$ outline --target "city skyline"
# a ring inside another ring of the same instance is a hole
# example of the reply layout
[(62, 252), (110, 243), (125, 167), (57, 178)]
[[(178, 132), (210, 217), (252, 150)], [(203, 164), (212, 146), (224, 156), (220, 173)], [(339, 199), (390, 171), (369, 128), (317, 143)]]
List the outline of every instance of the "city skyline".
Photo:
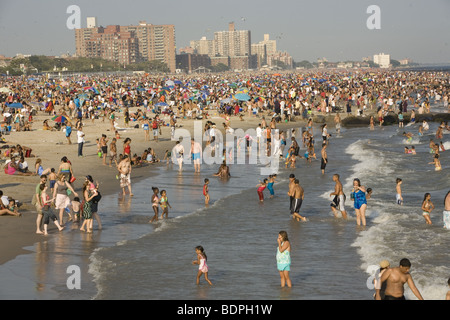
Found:
[[(71, 14), (66, 12), (69, 5), (77, 5), (80, 9), (80, 17), (81, 27), (85, 29), (87, 17), (96, 17), (98, 25), (105, 27), (109, 25), (133, 25), (142, 20), (158, 25), (171, 24), (175, 25), (175, 41), (177, 50), (190, 45), (190, 41), (203, 38), (212, 39), (215, 31), (227, 31), (229, 22), (234, 22), (237, 30), (251, 30), (251, 44), (263, 41), (264, 34), (270, 34), (271, 38), (277, 41), (278, 49), (289, 53), (297, 63), (303, 60), (314, 62), (319, 58), (325, 57), (330, 61), (361, 61), (362, 58), (382, 52), (389, 53), (392, 59), (398, 60), (408, 58), (419, 63), (450, 63), (450, 37), (446, 31), (450, 29), (450, 1), (442, 0), (433, 0), (426, 2), (417, 0), (405, 1), (360, 1), (352, 0), (341, 2), (327, 0), (317, 3), (290, 0), (268, 1), (233, 0), (212, 5), (210, 1), (202, 0), (193, 0), (189, 2), (173, 0), (173, 5), (168, 6), (166, 2), (153, 2), (134, 0), (131, 5), (115, 0), (81, 1), (63, 1), (51, 0), (35, 1), (27, 0), (11, 1), (7, 0), (0, 3), (0, 54), (11, 57), (19, 53), (26, 54), (56, 56), (68, 53), (75, 54), (74, 30), (67, 28), (66, 24)], [(372, 4), (380, 7), (380, 29), (371, 30), (367, 26), (367, 21), (371, 15), (366, 9)]]

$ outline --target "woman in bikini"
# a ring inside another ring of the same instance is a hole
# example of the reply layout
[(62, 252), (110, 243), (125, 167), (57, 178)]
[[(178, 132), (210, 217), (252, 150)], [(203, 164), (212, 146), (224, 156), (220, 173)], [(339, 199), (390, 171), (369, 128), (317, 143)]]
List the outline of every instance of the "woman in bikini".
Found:
[(422, 207), (421, 207), (423, 215), (427, 224), (431, 225), (432, 223), (430, 218), (430, 214), (434, 207), (433, 203), (431, 201), (431, 197), (430, 193), (425, 193), (424, 198), (422, 203)]

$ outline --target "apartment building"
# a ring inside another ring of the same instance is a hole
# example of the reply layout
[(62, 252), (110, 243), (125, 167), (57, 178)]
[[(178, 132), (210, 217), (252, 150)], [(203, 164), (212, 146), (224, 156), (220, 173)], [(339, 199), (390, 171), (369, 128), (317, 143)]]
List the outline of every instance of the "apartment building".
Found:
[(92, 18), (89, 22), (91, 27), (78, 29), (75, 30), (75, 40), (77, 56), (84, 57), (97, 57), (119, 62), (124, 65), (137, 62), (157, 60), (166, 63), (171, 72), (175, 72), (176, 64), (175, 31), (174, 25), (158, 25), (148, 24), (144, 21), (140, 21), (138, 25), (126, 26), (114, 26), (100, 27), (92, 26)]

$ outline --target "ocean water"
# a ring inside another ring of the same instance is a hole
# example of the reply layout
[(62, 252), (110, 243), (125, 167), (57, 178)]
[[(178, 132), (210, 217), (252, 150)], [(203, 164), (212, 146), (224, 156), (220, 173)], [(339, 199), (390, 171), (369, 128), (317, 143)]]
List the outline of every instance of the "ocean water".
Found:
[[(230, 164), (231, 178), (226, 182), (211, 175), (218, 170), (218, 165), (203, 165), (201, 173), (194, 173), (193, 165), (185, 165), (181, 175), (176, 167), (154, 166), (159, 175), (133, 184), (135, 197), (123, 197), (119, 194), (104, 195), (99, 206), (103, 229), (90, 235), (78, 232), (76, 224), (61, 233), (53, 232), (46, 241), (29, 248), (31, 254), (22, 255), (0, 267), (0, 277), (5, 280), (0, 293), (1, 299), (89, 299), (212, 300), (216, 299), (297, 300), (319, 299), (324, 300), (371, 300), (374, 292), (367, 284), (371, 277), (370, 268), (386, 258), (395, 267), (404, 256), (412, 261), (411, 275), (425, 299), (444, 299), (450, 274), (450, 258), (448, 254), (450, 231), (443, 229), (442, 216), (444, 197), (450, 186), (450, 164), (448, 151), (441, 154), (442, 172), (434, 172), (428, 145), (438, 124), (432, 123), (425, 136), (412, 139), (418, 155), (404, 154), (404, 146), (412, 145), (402, 136), (403, 129), (396, 127), (342, 129), (340, 136), (333, 132), (327, 152), (329, 161), (324, 176), (320, 170), (320, 133), (315, 129), (317, 159), (308, 164), (302, 159), (298, 161), (296, 169), (285, 168), (281, 161), (273, 198), (265, 191), (265, 201), (260, 204), (256, 191), (257, 182), (267, 177), (260, 174), (261, 165)], [(281, 229), (287, 231), (292, 247), (291, 277), (294, 287), (281, 289), (275, 258), (278, 233)], [(366, 228), (357, 227), (353, 205), (349, 198), (353, 178), (360, 178), (362, 185), (373, 188), (373, 194), (368, 203)], [(288, 175), (293, 172), (306, 192), (300, 213), (308, 218), (308, 222), (297, 222), (291, 219), (289, 212)], [(170, 204), (169, 219), (152, 224), (147, 223), (153, 214), (150, 202), (151, 186), (166, 190)], [(334, 190), (333, 173), (339, 173), (347, 196), (346, 207), (349, 217), (346, 221), (334, 217), (330, 208), (330, 193)], [(210, 286), (202, 278), (198, 287), (195, 283), (198, 266), (191, 263), (196, 257), (194, 247), (203, 246), (208, 258)], [(430, 192), (435, 208), (431, 215), (433, 225), (426, 225), (420, 207), (425, 192)], [(68, 289), (67, 280), (71, 277), (70, 266), (79, 266), (81, 289)], [(395, 180), (402, 177), (404, 206), (395, 204)], [(202, 191), (204, 177), (210, 179), (211, 204), (205, 208)], [(406, 285), (407, 299), (416, 299)], [(411, 125), (408, 130), (417, 134), (418, 125)], [(445, 133), (444, 141), (448, 146), (450, 135)]]

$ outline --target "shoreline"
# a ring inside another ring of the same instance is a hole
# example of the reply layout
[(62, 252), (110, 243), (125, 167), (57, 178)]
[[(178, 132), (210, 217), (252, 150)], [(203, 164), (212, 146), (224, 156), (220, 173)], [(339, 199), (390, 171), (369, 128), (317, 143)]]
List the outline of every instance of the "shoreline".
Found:
[[(109, 195), (121, 192), (118, 180), (115, 178), (116, 168), (103, 165), (97, 155), (95, 139), (103, 133), (107, 134), (108, 139), (112, 139), (109, 122), (102, 122), (99, 118), (93, 125), (89, 118), (84, 121), (84, 131), (87, 137), (84, 147), (84, 157), (80, 160), (77, 156), (77, 144), (68, 145), (63, 131), (50, 132), (39, 129), (42, 120), (50, 117), (41, 113), (34, 118), (34, 128), (32, 132), (13, 132), (5, 137), (10, 145), (19, 144), (32, 147), (35, 158), (26, 158), (30, 168), (34, 167), (34, 161), (38, 158), (42, 159), (44, 168), (58, 168), (60, 158), (66, 155), (73, 164), (74, 175), (77, 179), (74, 184), (75, 191), (80, 192), (82, 178), (87, 175), (92, 175), (94, 180), (99, 182), (102, 195)], [(0, 250), (3, 254), (0, 258), (0, 265), (14, 259), (19, 255), (33, 253), (25, 248), (50, 238), (57, 230), (53, 224), (49, 224), (49, 236), (35, 234), (37, 212), (31, 204), (31, 199), (38, 181), (37, 176), (9, 176), (2, 172), (2, 181), (0, 188), (5, 194), (19, 201), (22, 205), (18, 211), (22, 213), (22, 217), (2, 216), (0, 227)], [(170, 141), (168, 128), (162, 130), (162, 135), (157, 143), (152, 140), (144, 142), (144, 134), (142, 129), (120, 128), (121, 139), (117, 143), (118, 155), (122, 147), (122, 140), (129, 136), (132, 140), (132, 153), (141, 154), (148, 147), (154, 148), (158, 157), (162, 160), (165, 150), (170, 149), (174, 146), (175, 141)], [(140, 167), (133, 167), (131, 178), (132, 184), (156, 175), (152, 167), (162, 165), (158, 164), (146, 164)], [(250, 128), (256, 128), (262, 118), (244, 115), (244, 122), (237, 117), (231, 117), (230, 123), (232, 128), (246, 130)], [(342, 126), (348, 128), (368, 125), (369, 117), (358, 117), (341, 112)], [(334, 112), (330, 115), (315, 114), (311, 116), (315, 125), (319, 126), (325, 122), (334, 129)], [(277, 128), (282, 129), (299, 128), (305, 125), (307, 120), (298, 117), (294, 121), (277, 123)], [(192, 134), (194, 119), (180, 119), (179, 123)], [(223, 133), (221, 123), (226, 121), (221, 116), (212, 116), (210, 120), (218, 124), (218, 129)], [(360, 125), (349, 125), (345, 123), (354, 119), (359, 120)], [(366, 115), (375, 114), (375, 110), (367, 110)], [(425, 118), (436, 113), (419, 115)], [(123, 119), (119, 119), (118, 123), (123, 123)], [(76, 139), (76, 135), (72, 135), (72, 140)], [(205, 120), (200, 120), (204, 126)], [(65, 150), (61, 150), (62, 145)]]
[[(41, 158), (44, 168), (58, 168), (62, 157), (66, 155), (72, 163), (75, 178), (74, 187), (76, 192), (81, 191), (81, 183), (86, 175), (91, 175), (100, 185), (99, 189), (102, 195), (118, 194), (122, 192), (118, 181), (115, 177), (117, 171), (115, 167), (104, 166), (97, 155), (95, 139), (104, 132), (112, 140), (109, 122), (102, 122), (98, 120), (93, 124), (89, 119), (85, 119), (83, 130), (86, 135), (86, 141), (83, 149), (84, 157), (77, 158), (77, 143), (72, 141), (72, 145), (68, 145), (64, 133), (60, 131), (45, 131), (38, 128), (43, 120), (50, 117), (41, 113), (34, 118), (33, 131), (29, 132), (13, 132), (5, 137), (7, 141), (6, 145), (14, 145), (19, 144), (32, 147), (32, 154), (37, 157), (26, 158), (29, 168), (33, 168), (35, 159)], [(4, 194), (22, 203), (18, 211), (23, 215), (19, 217), (11, 216), (1, 216), (2, 222), (0, 226), (0, 250), (2, 254), (0, 258), (0, 266), (20, 255), (33, 253), (25, 248), (47, 239), (58, 232), (56, 226), (50, 222), (48, 228), (49, 236), (35, 234), (37, 213), (31, 202), (32, 197), (39, 180), (37, 176), (25, 176), (15, 175), (11, 176), (1, 172), (1, 179), (0, 188)], [(148, 147), (154, 148), (158, 157), (161, 161), (166, 150), (174, 147), (175, 141), (170, 141), (170, 133), (167, 128), (162, 130), (159, 142), (149, 141), (144, 141), (144, 133), (142, 129), (130, 128), (118, 130), (121, 138), (117, 143), (118, 154), (121, 154), (123, 138), (129, 137), (132, 139), (131, 150), (139, 155)], [(166, 164), (156, 163), (132, 168), (131, 181), (132, 185), (139, 181), (150, 178), (156, 174), (152, 167)], [(241, 121), (235, 116), (230, 121), (232, 127), (245, 129), (256, 128), (262, 118), (254, 117)], [(303, 120), (278, 124), (277, 127), (296, 128), (307, 123)], [(192, 134), (194, 119), (180, 119), (179, 123)], [(218, 129), (223, 132), (221, 122), (225, 121), (222, 117), (214, 116), (210, 120), (218, 124)], [(72, 134), (71, 138), (76, 140), (76, 135)], [(59, 149), (64, 146), (64, 153)], [(34, 139), (29, 139), (32, 134)], [(120, 118), (119, 123), (124, 122)], [(205, 120), (201, 120), (203, 125)], [(94, 228), (94, 232), (98, 229)]]

